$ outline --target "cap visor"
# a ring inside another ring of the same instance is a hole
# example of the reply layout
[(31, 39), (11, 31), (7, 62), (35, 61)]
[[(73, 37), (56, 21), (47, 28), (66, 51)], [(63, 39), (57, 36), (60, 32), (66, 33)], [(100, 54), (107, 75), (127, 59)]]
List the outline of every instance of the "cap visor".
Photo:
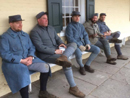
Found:
[(13, 21), (10, 21), (9, 23), (21, 21), (26, 21), (24, 20), (17, 20)]
[(73, 14), (75, 15), (71, 15), (74, 16), (82, 16), (79, 14)]

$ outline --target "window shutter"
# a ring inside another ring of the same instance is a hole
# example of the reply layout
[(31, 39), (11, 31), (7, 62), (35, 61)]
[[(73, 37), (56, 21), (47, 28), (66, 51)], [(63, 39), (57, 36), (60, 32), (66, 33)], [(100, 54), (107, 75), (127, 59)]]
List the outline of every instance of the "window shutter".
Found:
[(61, 31), (63, 27), (62, 16), (62, 0), (48, 0), (48, 13), (49, 25), (53, 26), (58, 34), (59, 32), (60, 34), (60, 30)]
[(86, 0), (86, 12), (87, 16), (86, 14), (87, 18), (86, 16), (87, 21), (90, 19), (95, 12), (95, 0)]

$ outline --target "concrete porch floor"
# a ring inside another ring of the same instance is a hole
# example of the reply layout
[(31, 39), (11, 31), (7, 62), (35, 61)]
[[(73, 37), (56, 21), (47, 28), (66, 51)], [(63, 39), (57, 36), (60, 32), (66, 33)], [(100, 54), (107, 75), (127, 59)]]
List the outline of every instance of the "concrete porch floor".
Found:
[[(110, 65), (105, 63), (106, 59), (104, 56), (99, 55), (93, 62), (91, 65), (95, 70), (95, 73), (91, 74), (92, 73), (88, 73), (84, 76), (80, 75), (78, 71), (78, 68), (73, 67), (73, 71), (75, 80), (80, 90), (86, 94), (86, 97), (84, 98), (130, 98), (130, 59), (128, 60), (117, 60), (117, 65)], [(53, 76), (49, 79), (48, 84), (48, 91), (53, 94), (61, 98), (77, 98), (72, 95), (68, 93), (69, 86), (65, 77), (62, 70), (59, 71), (52, 74)], [(38, 98), (39, 86), (39, 81), (37, 81), (32, 84), (32, 87), (33, 91), (29, 94), (30, 98)], [(127, 41), (125, 46), (122, 47), (122, 53), (130, 58), (130, 40), (128, 41)], [(19, 94), (19, 93), (14, 94), (14, 95), (10, 93), (10, 94), (6, 95), (3, 97), (0, 98), (21, 98)], [(111, 48), (112, 52), (112, 56), (115, 57), (117, 56), (114, 48)], [(84, 62), (86, 61), (85, 59)]]

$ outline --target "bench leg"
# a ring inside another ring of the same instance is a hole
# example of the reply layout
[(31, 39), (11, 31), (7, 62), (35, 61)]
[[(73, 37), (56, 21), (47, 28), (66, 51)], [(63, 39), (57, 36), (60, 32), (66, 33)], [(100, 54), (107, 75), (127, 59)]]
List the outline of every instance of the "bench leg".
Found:
[(122, 43), (120, 43), (120, 47), (122, 47), (124, 42), (124, 38), (120, 40), (122, 40)]
[[(120, 43), (120, 47), (122, 47), (123, 43)], [(123, 40), (122, 39), (122, 41), (123, 41)]]
[(126, 44), (125, 43), (126, 38), (123, 38), (122, 40), (122, 44), (121, 42), (120, 47), (121, 47)]
[[(32, 84), (30, 82), (29, 86), (29, 93), (32, 92)], [(31, 74), (30, 76), (30, 80), (31, 82)]]
[(104, 56), (105, 56), (104, 50), (100, 49), (101, 50), (99, 54), (99, 55)]
[(123, 45), (125, 45), (126, 38), (124, 38), (123, 41)]

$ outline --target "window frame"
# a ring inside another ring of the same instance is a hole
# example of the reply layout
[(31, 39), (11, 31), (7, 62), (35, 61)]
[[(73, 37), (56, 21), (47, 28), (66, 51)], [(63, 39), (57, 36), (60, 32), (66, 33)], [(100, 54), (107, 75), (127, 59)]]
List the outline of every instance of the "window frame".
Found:
[[(80, 1), (82, 0), (78, 0), (78, 6), (76, 6), (75, 2), (76, 4), (75, 0), (74, 1), (74, 5), (73, 6), (64, 6), (62, 2), (62, 10), (65, 14), (64, 15), (63, 17), (62, 15), (62, 19), (64, 19), (65, 25), (64, 27), (63, 25), (63, 30), (65, 30), (67, 26), (66, 24), (67, 22), (66, 23), (66, 18), (69, 18), (69, 22), (71, 22), (71, 13), (68, 14), (70, 15), (68, 16), (65, 15), (66, 14), (66, 10), (64, 9), (69, 8), (74, 8), (74, 12), (75, 11), (77, 7), (79, 12), (80, 12), (80, 5), (81, 7)], [(71, 2), (69, 0), (69, 5), (70, 5)], [(65, 4), (64, 0), (63, 1)], [(68, 11), (70, 12), (70, 10)], [(64, 10), (65, 11), (63, 11), (63, 10)]]
[[(62, 9), (66, 7), (71, 7), (75, 9), (78, 8), (78, 10), (81, 14), (80, 23), (83, 24), (86, 20), (86, 14), (85, 3), (86, 5), (85, 1), (87, 0), (78, 0), (78, 4), (80, 5), (76, 6), (75, 5), (75, 0), (74, 1), (74, 6), (66, 6), (62, 5)], [(63, 25), (63, 30), (61, 31), (65, 31), (66, 27), (67, 27), (66, 22), (66, 18), (71, 18), (71, 14), (68, 15), (70, 16), (66, 16), (65, 13), (63, 17), (62, 15), (62, 19), (64, 19), (65, 25), (64, 27)], [(70, 2), (69, 1), (69, 3), (70, 3)], [(81, 9), (82, 9), (82, 10), (81, 11)], [(65, 12), (66, 14), (66, 11)], [(70, 20), (69, 21), (70, 23)]]
[[(78, 5), (79, 11), (81, 14), (80, 22), (79, 23), (83, 24), (86, 20), (86, 7), (85, 3), (86, 5), (86, 0), (78, 0), (79, 6)], [(67, 26), (63, 26), (63, 28), (60, 33), (61, 38), (63, 36), (65, 36), (65, 30)], [(62, 16), (62, 20), (63, 18), (67, 19), (65, 17), (67, 16)], [(62, 5), (62, 9), (64, 7), (66, 7)], [(72, 17), (70, 15), (67, 17)], [(77, 8), (76, 6), (75, 8)], [(66, 21), (65, 19), (64, 21)], [(67, 5), (67, 7), (68, 7), (68, 6)]]

